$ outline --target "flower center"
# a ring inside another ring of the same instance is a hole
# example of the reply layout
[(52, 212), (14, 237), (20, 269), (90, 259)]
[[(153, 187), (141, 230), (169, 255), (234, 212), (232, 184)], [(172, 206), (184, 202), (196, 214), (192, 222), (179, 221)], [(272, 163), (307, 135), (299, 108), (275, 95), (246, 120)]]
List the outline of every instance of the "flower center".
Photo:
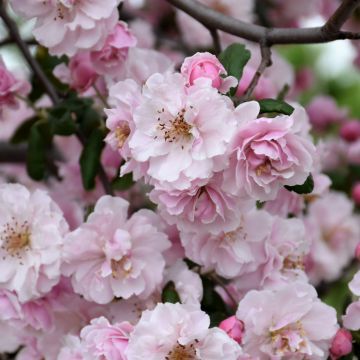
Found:
[(291, 353), (298, 352), (306, 348), (306, 340), (304, 339), (306, 335), (304, 330), (300, 321), (297, 321), (296, 323), (288, 325), (280, 329), (274, 331), (270, 331), (271, 342), (276, 355), (283, 355), (290, 352)]
[(132, 268), (132, 264), (130, 259), (126, 256), (125, 256), (118, 260), (111, 259), (111, 263), (112, 277), (116, 279), (126, 278), (131, 274)]
[(55, 22), (58, 19), (64, 20), (66, 14), (71, 10), (72, 10), (73, 6), (75, 6), (77, 0), (58, 0), (56, 6), (56, 15), (54, 18)]
[(196, 354), (196, 350), (193, 343), (185, 346), (178, 343), (167, 355), (164, 360), (196, 360), (197, 358)]
[(269, 162), (267, 160), (266, 162), (258, 166), (255, 171), (257, 176), (261, 176), (264, 173), (269, 173), (271, 166)]
[(28, 222), (26, 221), (21, 224), (19, 224), (13, 217), (13, 221), (11, 223), (7, 223), (4, 228), (0, 235), (0, 238), (2, 241), (1, 249), (5, 250), (10, 256), (20, 258), (22, 254), (22, 250), (27, 250), (30, 248), (31, 238), (30, 228)]
[(283, 268), (287, 270), (297, 270), (295, 269), (305, 270), (305, 267), (304, 260), (303, 256), (295, 256), (293, 257), (289, 256), (285, 258), (283, 262)]
[[(189, 140), (192, 136), (191, 132), (192, 126), (186, 122), (184, 117), (186, 110), (183, 108), (178, 112), (176, 118), (172, 119), (167, 122), (162, 122), (160, 115), (158, 118), (158, 124), (157, 128), (163, 135), (164, 140), (169, 143), (176, 142), (180, 140)], [(164, 109), (160, 110), (162, 111), (158, 111), (159, 114), (164, 113)]]
[(126, 124), (119, 126), (115, 129), (115, 136), (117, 140), (118, 144), (118, 148), (121, 149), (126, 141), (128, 137), (130, 134), (130, 129), (128, 125)]

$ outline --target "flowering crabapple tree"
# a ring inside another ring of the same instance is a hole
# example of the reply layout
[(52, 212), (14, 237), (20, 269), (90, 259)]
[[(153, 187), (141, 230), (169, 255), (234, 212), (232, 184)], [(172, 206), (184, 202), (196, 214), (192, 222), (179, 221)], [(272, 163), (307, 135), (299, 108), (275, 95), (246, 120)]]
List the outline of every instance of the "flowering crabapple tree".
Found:
[[(12, 57), (0, 57), (0, 359), (29, 360), (283, 360), (360, 359), (360, 175), (360, 109), (358, 105), (360, 53), (360, 0), (0, 0), (0, 15), (5, 33), (0, 50), (8, 47), (24, 60), (29, 71), (25, 74), (13, 67)], [(326, 80), (316, 71), (314, 52), (308, 45), (337, 41), (347, 42), (354, 54), (351, 85), (344, 86), (340, 79)], [(323, 22), (320, 27), (303, 27), (315, 17)], [(31, 24), (31, 34), (20, 29), (23, 22)]]

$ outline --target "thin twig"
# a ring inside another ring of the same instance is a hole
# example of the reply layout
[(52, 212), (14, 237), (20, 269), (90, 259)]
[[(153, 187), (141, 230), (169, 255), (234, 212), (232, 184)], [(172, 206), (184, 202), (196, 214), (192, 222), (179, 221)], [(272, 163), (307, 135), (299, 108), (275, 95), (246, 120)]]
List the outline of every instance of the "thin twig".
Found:
[[(0, 41), (0, 47), (10, 45), (16, 45), (16, 44), (12, 38), (6, 38)], [(37, 41), (33, 39), (29, 39), (31, 40), (24, 40), (24, 42), (28, 45), (38, 45)]]
[(214, 48), (215, 54), (216, 55), (220, 54), (222, 50), (221, 45), (221, 44), (218, 31), (214, 28), (210, 28), (209, 31), (212, 37), (213, 41)]
[(300, 44), (323, 43), (341, 39), (358, 38), (358, 36), (350, 32), (339, 31), (339, 28), (351, 14), (354, 9), (360, 4), (360, 0), (344, 0), (337, 10), (324, 26), (320, 27), (302, 28), (269, 28), (262, 26), (241, 21), (216, 11), (204, 5), (197, 0), (166, 0), (171, 4), (177, 8), (185, 12), (200, 22), (209, 29), (217, 29), (236, 36), (255, 42), (260, 43), (265, 40), (269, 46), (275, 44)]
[(248, 87), (242, 99), (243, 101), (247, 101), (251, 96), (261, 77), (267, 67), (271, 66), (272, 63), (271, 58), (271, 49), (266, 43), (262, 43), (260, 44), (261, 56), (261, 61)]

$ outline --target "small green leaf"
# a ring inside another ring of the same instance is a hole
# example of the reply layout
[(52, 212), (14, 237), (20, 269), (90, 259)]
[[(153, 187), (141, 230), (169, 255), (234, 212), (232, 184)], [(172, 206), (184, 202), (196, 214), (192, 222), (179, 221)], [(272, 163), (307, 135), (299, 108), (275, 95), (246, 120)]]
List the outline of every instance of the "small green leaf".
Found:
[(165, 286), (162, 293), (162, 302), (165, 303), (181, 303), (180, 298), (176, 290), (175, 285), (173, 281), (169, 281)]
[(77, 127), (72, 115), (69, 109), (59, 108), (52, 109), (49, 115), (49, 121), (52, 127), (53, 133), (59, 135), (64, 136), (68, 136), (72, 135), (77, 132)]
[(83, 185), (86, 190), (92, 190), (95, 186), (95, 179), (97, 175), (100, 165), (100, 159), (102, 150), (104, 146), (104, 131), (99, 128), (95, 129), (87, 140), (81, 154), (80, 160), (80, 164), (82, 177)]
[(300, 194), (308, 194), (312, 192), (314, 188), (314, 181), (311, 173), (306, 180), (302, 185), (289, 186), (285, 186), (285, 187), (288, 191), (292, 191), (297, 193)]
[(94, 109), (90, 106), (86, 107), (81, 113), (82, 114), (78, 114), (78, 120), (80, 124), (81, 130), (81, 131), (84, 135), (85, 136), (89, 136), (93, 130), (101, 125), (101, 118), (99, 113)]
[(30, 177), (35, 180), (40, 181), (45, 177), (46, 167), (46, 154), (48, 151), (51, 144), (52, 136), (48, 122), (44, 121), (39, 121), (31, 127), (29, 138), (27, 157), (26, 166), (27, 164), (27, 171)]
[(134, 184), (132, 173), (128, 173), (128, 174), (123, 175), (125, 176), (115, 178), (112, 182), (112, 187), (114, 190), (121, 191), (125, 191), (131, 188)]
[(292, 106), (281, 100), (269, 99), (263, 99), (258, 101), (260, 106), (260, 113), (278, 113), (287, 115), (291, 115), (293, 113), (294, 109)]
[(40, 119), (36, 116), (34, 116), (30, 118), (21, 123), (20, 125), (15, 131), (10, 140), (11, 144), (18, 144), (27, 141), (30, 135), (30, 133), (32, 126)]
[(244, 45), (236, 43), (229, 46), (219, 55), (219, 59), (222, 64), (226, 70), (229, 76), (233, 76), (240, 80), (242, 76), (244, 67), (250, 59), (251, 55), (250, 51), (246, 49)]

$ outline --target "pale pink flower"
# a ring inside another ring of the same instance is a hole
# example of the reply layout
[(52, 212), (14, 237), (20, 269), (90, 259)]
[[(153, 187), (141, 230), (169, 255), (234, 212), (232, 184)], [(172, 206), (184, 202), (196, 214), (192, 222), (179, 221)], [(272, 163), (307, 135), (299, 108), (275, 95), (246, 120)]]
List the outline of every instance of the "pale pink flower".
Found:
[(122, 0), (19, 0), (11, 0), (11, 4), (14, 10), (26, 18), (36, 18), (33, 34), (38, 42), (49, 49), (51, 54), (56, 55), (64, 55), (73, 56), (77, 52), (83, 50), (100, 50), (105, 42), (107, 36), (115, 25), (118, 19), (118, 14), (117, 7)]
[(350, 164), (360, 165), (360, 139), (350, 144), (347, 150), (346, 159)]
[(222, 189), (223, 178), (221, 173), (217, 173), (208, 180), (197, 181), (191, 185), (189, 189), (182, 190), (163, 188), (157, 185), (149, 194), (150, 199), (158, 205), (159, 212), (164, 219), (170, 224), (176, 224), (179, 229), (183, 231), (205, 231), (216, 234), (223, 231), (231, 231), (235, 229), (238, 223), (238, 217), (240, 212), (250, 209), (255, 206), (255, 202), (247, 197), (241, 197), (230, 194)]
[(271, 118), (256, 118), (259, 111), (259, 105), (255, 102), (248, 102), (238, 106), (236, 111), (239, 121), (239, 126), (233, 138), (231, 145), (230, 165), (225, 172), (226, 184), (225, 188), (234, 193), (244, 191), (257, 200), (270, 200), (275, 198), (279, 189), (286, 185), (294, 185), (303, 184), (313, 169), (315, 154), (315, 148), (308, 134), (309, 126), (304, 108), (296, 107), (292, 116), (281, 115)]
[(176, 291), (180, 297), (181, 303), (200, 303), (202, 299), (203, 293), (203, 288), (201, 279), (199, 274), (189, 269), (185, 262), (180, 259), (165, 270), (164, 279), (164, 285), (171, 281), (174, 283)]
[(360, 293), (360, 271), (358, 271), (350, 282), (349, 284), (349, 288), (353, 294), (357, 297), (357, 300), (351, 303), (346, 310), (346, 314), (342, 317), (344, 327), (352, 331), (356, 331), (360, 329), (360, 299), (359, 301)]
[[(177, 22), (184, 40), (189, 46), (196, 47), (209, 48), (212, 44), (212, 38), (208, 29), (203, 25), (184, 12), (177, 10)], [(253, 20), (253, 16), (254, 0), (243, 0), (240, 2), (237, 0), (201, 0), (200, 2), (204, 5), (224, 14), (243, 21), (250, 22)], [(220, 34), (222, 38), (223, 33)]]
[(0, 287), (16, 292), (21, 302), (40, 297), (50, 291), (53, 286), (57, 284), (60, 278), (60, 267), (63, 238), (68, 230), (68, 227), (59, 208), (46, 193), (40, 190), (30, 193), (24, 186), (17, 184), (5, 184), (0, 186), (0, 252), (1, 264)]
[[(7, 69), (1, 57), (0, 58), (0, 108), (2, 113), (2, 108), (6, 107), (15, 109), (19, 107), (19, 100), (16, 96), (25, 97), (30, 91), (30, 85), (27, 81), (18, 79)], [(0, 119), (3, 119), (3, 115), (1, 113)]]
[(68, 66), (64, 64), (61, 64), (55, 67), (54, 71), (54, 75), (62, 82), (69, 85), (73, 89), (80, 92), (84, 92), (88, 90), (97, 80), (98, 76), (92, 63), (90, 59), (90, 52), (81, 52), (72, 57), (69, 62)]
[(243, 347), (246, 352), (260, 360), (277, 359), (326, 359), (331, 342), (338, 328), (335, 309), (321, 302), (317, 297), (316, 290), (309, 284), (296, 282), (274, 290), (250, 291), (240, 303), (236, 315), (238, 319), (244, 322), (245, 332), (243, 339)]
[(209, 329), (210, 320), (207, 314), (200, 310), (199, 306), (191, 305), (165, 303), (164, 305), (160, 303), (151, 311), (144, 311), (140, 320), (131, 334), (127, 351), (127, 360), (135, 360), (184, 359), (215, 360), (221, 359), (238, 360), (242, 352), (240, 346), (223, 331), (218, 328)]
[(114, 297), (128, 298), (133, 295), (148, 297), (162, 281), (165, 264), (162, 252), (170, 246), (166, 235), (159, 228), (159, 220), (153, 212), (144, 209), (137, 212), (127, 220), (128, 202), (123, 199), (109, 196), (102, 196), (98, 201), (92, 214), (88, 217), (87, 222), (71, 233), (65, 238), (63, 272), (72, 279), (74, 291), (84, 296), (88, 300), (103, 304), (111, 302)]
[(330, 125), (339, 123), (345, 120), (347, 113), (346, 109), (339, 108), (335, 101), (332, 97), (328, 96), (321, 95), (314, 98), (311, 102), (306, 108), (309, 115), (309, 119), (315, 130), (319, 131), (323, 131), (327, 129)]
[(63, 340), (64, 344), (60, 350), (58, 355), (57, 360), (85, 360), (84, 355), (84, 350), (83, 346), (79, 337), (74, 335), (68, 335)]
[(89, 325), (84, 327), (81, 331), (80, 336), (82, 340), (83, 346), (86, 352), (86, 359), (91, 359), (122, 360), (126, 360), (125, 352), (128, 345), (129, 336), (133, 329), (133, 326), (128, 322), (117, 323), (112, 325), (105, 317), (100, 317), (92, 320)]
[(154, 181), (167, 182), (178, 188), (188, 187), (190, 182), (196, 179), (207, 179), (219, 164), (219, 158), (226, 153), (228, 144), (235, 129), (232, 104), (226, 96), (220, 95), (216, 89), (211, 86), (211, 80), (202, 78), (197, 80), (195, 84), (189, 88), (185, 87), (186, 81), (181, 74), (155, 74), (148, 79), (143, 88), (141, 103), (134, 111), (133, 118), (135, 125), (135, 130), (129, 142), (132, 157), (137, 161), (148, 165), (147, 175)]
[(186, 77), (188, 85), (193, 85), (196, 79), (203, 77), (211, 79), (213, 87), (217, 89), (223, 93), (227, 93), (232, 87), (236, 87), (238, 83), (236, 78), (231, 76), (225, 77), (227, 73), (225, 69), (216, 56), (207, 52), (202, 53), (197, 53), (190, 57), (186, 57), (181, 67), (181, 73)]
[(115, 75), (121, 72), (128, 55), (129, 48), (136, 46), (137, 42), (136, 38), (128, 28), (128, 26), (125, 22), (121, 21), (116, 24), (116, 25), (112, 31), (108, 36), (102, 49), (98, 51), (93, 51), (90, 56), (94, 67), (99, 74), (104, 74)]
[(322, 280), (331, 281), (336, 279), (340, 275), (342, 270), (351, 260), (354, 256), (355, 249), (360, 239), (360, 225), (358, 217), (353, 214), (354, 205), (344, 194), (336, 192), (330, 192), (322, 198), (317, 199), (310, 203), (305, 221), (308, 233), (312, 243), (306, 270), (311, 280), (315, 284)]

